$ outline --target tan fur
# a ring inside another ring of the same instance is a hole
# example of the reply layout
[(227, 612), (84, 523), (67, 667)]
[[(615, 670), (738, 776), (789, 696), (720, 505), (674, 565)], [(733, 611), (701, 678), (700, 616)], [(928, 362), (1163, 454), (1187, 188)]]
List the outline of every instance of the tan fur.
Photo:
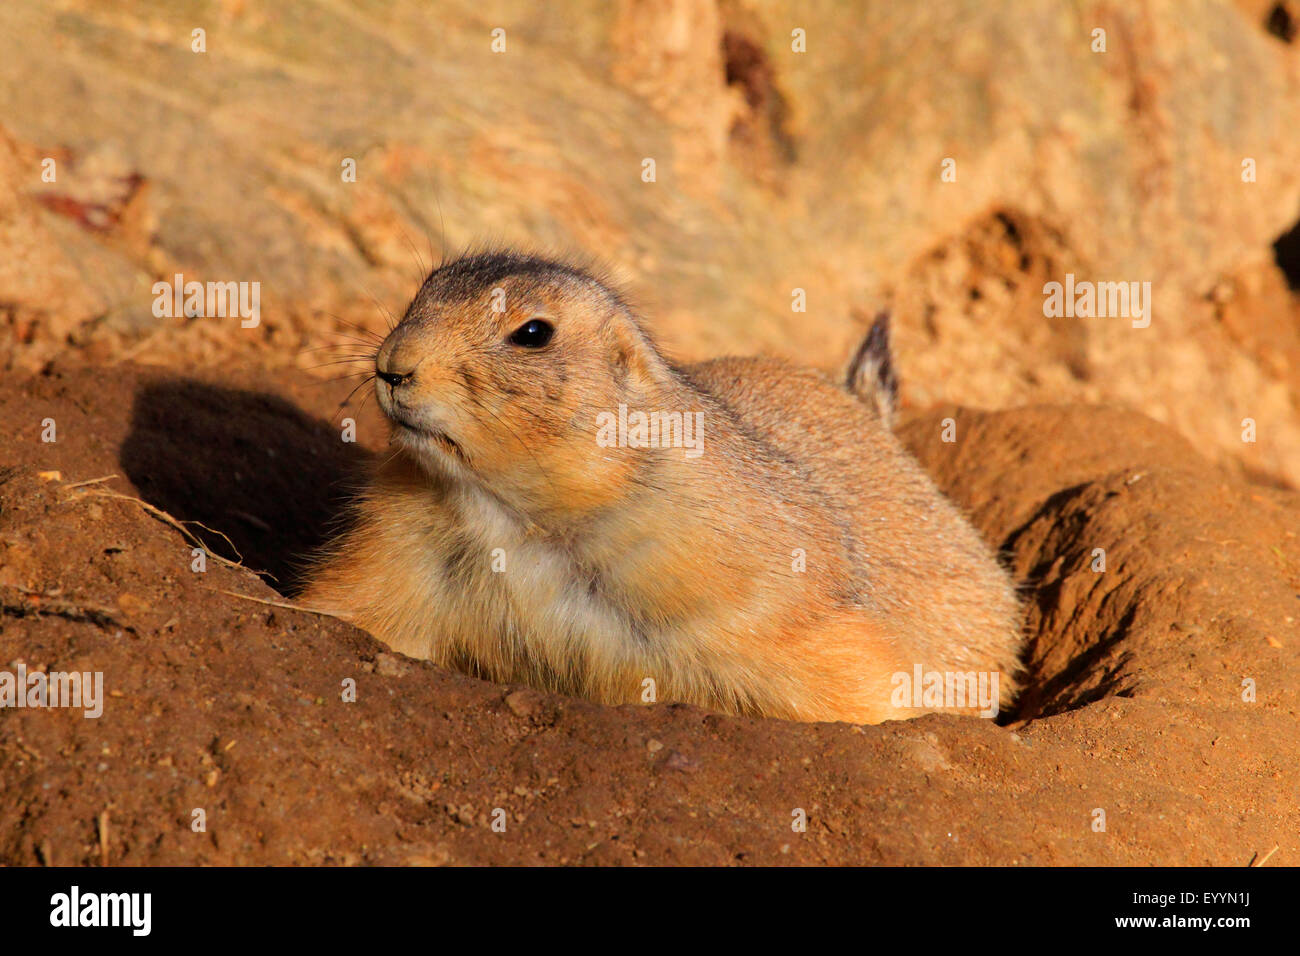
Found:
[[(608, 703), (640, 702), (649, 678), (660, 701), (686, 701), (721, 711), (811, 720), (874, 722), (922, 713), (891, 705), (892, 675), (914, 671), (999, 671), (1003, 705), (1012, 695), (1020, 645), (1019, 614), (1011, 582), (975, 531), (898, 444), (872, 405), (808, 369), (769, 359), (725, 359), (677, 369), (664, 360), (617, 296), (583, 272), (522, 257), (480, 256), (435, 271), (377, 355), (377, 369), (401, 383), (376, 382), (380, 404), (393, 421), (395, 454), (379, 468), (357, 507), (356, 522), (321, 563), (303, 602), (342, 613), (399, 652), (498, 681), (518, 682)], [(616, 412), (622, 402), (632, 411), (703, 411), (703, 454), (691, 458), (683, 448), (602, 447), (596, 440), (598, 413)], [(538, 315), (554, 324), (554, 339), (542, 349), (526, 349), (506, 341), (513, 330)]]

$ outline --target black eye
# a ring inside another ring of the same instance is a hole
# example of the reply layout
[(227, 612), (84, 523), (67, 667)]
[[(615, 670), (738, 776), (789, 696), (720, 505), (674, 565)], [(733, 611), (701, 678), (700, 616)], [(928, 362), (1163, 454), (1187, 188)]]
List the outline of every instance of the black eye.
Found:
[(549, 323), (540, 319), (531, 319), (517, 329), (510, 335), (509, 340), (512, 344), (528, 348), (539, 348), (545, 346), (552, 338), (555, 328)]

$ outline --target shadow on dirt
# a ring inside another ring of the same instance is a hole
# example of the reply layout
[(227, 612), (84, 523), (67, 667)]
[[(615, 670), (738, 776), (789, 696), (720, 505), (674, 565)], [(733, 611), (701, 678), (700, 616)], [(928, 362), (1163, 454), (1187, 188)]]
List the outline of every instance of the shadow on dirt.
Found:
[(121, 465), (146, 501), (189, 523), (190, 528), (211, 552), (239, 561), (259, 573), (281, 593), (291, 596), (303, 589), (306, 559), (343, 526), (345, 501), (359, 487), (368, 454), (356, 445), (342, 442), (339, 429), (324, 420), (312, 418), (279, 396), (182, 380), (146, 383), (135, 395), (129, 432), (122, 446)]

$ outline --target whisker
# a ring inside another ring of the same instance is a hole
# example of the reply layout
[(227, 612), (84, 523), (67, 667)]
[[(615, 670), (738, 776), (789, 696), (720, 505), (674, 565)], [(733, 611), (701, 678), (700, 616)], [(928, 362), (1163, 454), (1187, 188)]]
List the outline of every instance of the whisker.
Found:
[[(439, 195), (435, 185), (433, 192), (439, 216), (440, 230), (440, 244), (439, 263), (438, 268), (441, 268), (446, 262), (446, 234), (444, 217)], [(432, 260), (432, 250), (430, 250), (430, 257)], [(428, 237), (428, 233), (426, 228), (426, 237)]]
[(423, 283), (428, 274), (428, 271), (413, 242), (410, 238), (405, 229), (399, 226), (399, 230), (413, 255), (420, 270), (417, 280), (419, 284)]
[(369, 377), (374, 377), (372, 372), (359, 371), (335, 376), (329, 376), (305, 383), (309, 387), (314, 387), (335, 384), (362, 375)]
[(382, 313), (387, 316), (388, 322), (388, 331), (391, 332), (399, 322), (394, 315), (368, 288), (363, 285), (362, 288), (365, 293)]
[(375, 338), (368, 338), (354, 335), (344, 332), (335, 331), (332, 334), (342, 339), (346, 340), (346, 343), (360, 345), (372, 349), (377, 349), (378, 345), (382, 344), (382, 341)]
[(334, 425), (338, 423), (337, 416), (341, 415), (344, 409), (348, 406), (356, 392), (363, 387), (369, 382), (374, 380), (375, 375), (372, 373), (355, 386), (352, 389), (345, 398), (339, 405), (334, 417), (331, 420)]
[(354, 332), (358, 332), (378, 343), (382, 343), (384, 336), (377, 332), (355, 322), (349, 321), (334, 313), (330, 312), (322, 312), (324, 314), (335, 320), (335, 322)]
[(299, 350), (296, 354), (301, 355), (309, 354), (330, 349), (366, 347), (367, 351), (360, 354), (376, 354), (376, 351), (369, 348), (370, 344), (361, 340), (348, 341), (350, 342), (333, 343), (316, 346)]
[(337, 366), (344, 365), (371, 364), (373, 357), (369, 356), (359, 356), (357, 357), (344, 358), (308, 366), (304, 366), (303, 370), (310, 371)]
[[(373, 359), (376, 353), (369, 350), (359, 352), (352, 352), (345, 355), (336, 356), (340, 359)], [(298, 354), (306, 355), (318, 352), (324, 351), (324, 348), (315, 348), (317, 349), (305, 350)], [(340, 349), (345, 346), (339, 346)]]
[(385, 467), (401, 454), (402, 450), (399, 446), (396, 451), (377, 467), (377, 470)]
[(357, 415), (360, 416), (364, 411), (367, 403), (374, 394), (373, 389), (365, 393), (357, 410)]

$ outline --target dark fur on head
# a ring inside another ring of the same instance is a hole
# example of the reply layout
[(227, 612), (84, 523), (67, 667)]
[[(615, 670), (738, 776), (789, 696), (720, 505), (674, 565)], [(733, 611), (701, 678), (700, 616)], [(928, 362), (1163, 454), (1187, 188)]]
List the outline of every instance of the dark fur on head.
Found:
[(435, 299), (469, 300), (477, 297), (509, 278), (542, 283), (551, 280), (577, 282), (602, 291), (615, 304), (630, 317), (634, 317), (632, 307), (613, 284), (606, 271), (591, 264), (575, 264), (570, 260), (559, 260), (511, 249), (487, 249), (479, 251), (471, 251), (432, 270), (407, 309), (408, 315)]

